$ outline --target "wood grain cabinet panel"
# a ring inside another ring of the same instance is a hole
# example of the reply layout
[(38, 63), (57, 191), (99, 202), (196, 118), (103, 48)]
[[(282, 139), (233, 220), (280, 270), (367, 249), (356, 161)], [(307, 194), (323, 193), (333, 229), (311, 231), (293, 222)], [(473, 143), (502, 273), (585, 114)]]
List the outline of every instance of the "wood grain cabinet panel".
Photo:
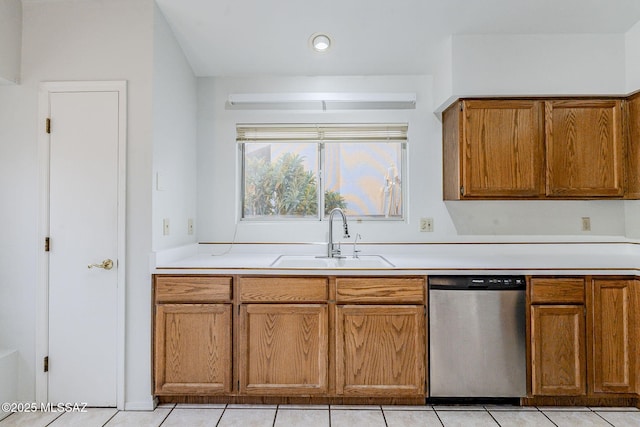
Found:
[(624, 178), (622, 100), (558, 100), (545, 102), (545, 132), (547, 171), (546, 184), (546, 196), (553, 197), (621, 197), (624, 191), (623, 182)]
[(336, 309), (336, 391), (338, 395), (351, 396), (425, 396), (425, 343), (424, 306), (384, 305), (338, 305)]
[(611, 279), (594, 279), (592, 285), (592, 297), (589, 311), (590, 317), (591, 343), (589, 370), (592, 391), (596, 393), (631, 393), (635, 391), (636, 371), (635, 336), (636, 319), (633, 280)]
[(232, 281), (232, 277), (216, 276), (156, 276), (155, 281), (155, 299), (156, 303), (170, 302), (174, 303), (221, 302), (230, 302), (232, 291), (231, 292)]
[(326, 304), (242, 304), (240, 311), (239, 379), (241, 393), (249, 395), (309, 395), (328, 394), (328, 309)]
[(631, 199), (640, 199), (640, 92), (628, 98), (626, 109), (627, 109), (627, 128), (628, 134), (626, 160), (627, 158), (626, 169), (626, 175), (627, 187), (625, 193), (625, 197)]
[(301, 302), (325, 302), (328, 298), (328, 278), (320, 277), (242, 277), (239, 280), (239, 292), (241, 302), (288, 302), (292, 303)]
[(459, 178), (445, 176), (445, 199), (502, 198), (538, 198), (544, 194), (544, 155), (542, 102), (529, 100), (465, 100), (447, 110), (444, 116), (444, 126), (445, 175), (459, 171)]
[(533, 395), (544, 396), (578, 396), (586, 394), (585, 322), (584, 305), (532, 305), (531, 310), (531, 332), (532, 340), (531, 351), (532, 389)]
[(231, 304), (160, 304), (156, 306), (155, 323), (155, 394), (160, 395), (225, 394), (231, 392), (231, 357), (232, 353), (231, 334)]
[(407, 304), (415, 303), (420, 304), (424, 304), (425, 298), (425, 280), (422, 278), (389, 278), (349, 277), (349, 278), (336, 278), (336, 301), (339, 303), (373, 303), (380, 304), (384, 303)]
[(570, 304), (572, 303), (585, 304), (585, 279), (581, 277), (552, 278), (538, 277), (531, 278), (531, 303), (535, 304), (540, 303)]

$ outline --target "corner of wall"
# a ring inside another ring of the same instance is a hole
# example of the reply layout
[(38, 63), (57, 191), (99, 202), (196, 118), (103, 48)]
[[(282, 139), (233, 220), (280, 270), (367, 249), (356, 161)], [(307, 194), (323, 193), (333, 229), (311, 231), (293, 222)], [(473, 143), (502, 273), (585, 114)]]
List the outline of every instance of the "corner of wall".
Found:
[(0, 0), (0, 84), (20, 84), (20, 76), (22, 49), (22, 4), (20, 0)]
[(634, 92), (640, 90), (640, 55), (637, 54), (640, 52), (640, 20), (625, 34), (625, 69), (626, 91), (628, 93)]

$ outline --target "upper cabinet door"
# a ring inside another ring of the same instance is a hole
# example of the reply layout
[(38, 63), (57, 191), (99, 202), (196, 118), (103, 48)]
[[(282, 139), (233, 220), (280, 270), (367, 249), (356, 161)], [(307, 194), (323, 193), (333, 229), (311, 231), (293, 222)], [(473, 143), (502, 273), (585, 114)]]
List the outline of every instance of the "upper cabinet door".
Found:
[(462, 198), (511, 197), (522, 197), (533, 198), (541, 196), (544, 191), (543, 178), (543, 142), (542, 105), (541, 101), (519, 100), (475, 100), (463, 102), (462, 143), (463, 147), (462, 160)]
[(579, 198), (623, 196), (623, 128), (621, 100), (559, 100), (545, 102), (545, 126), (547, 169), (547, 183), (546, 194), (550, 197), (574, 197)]

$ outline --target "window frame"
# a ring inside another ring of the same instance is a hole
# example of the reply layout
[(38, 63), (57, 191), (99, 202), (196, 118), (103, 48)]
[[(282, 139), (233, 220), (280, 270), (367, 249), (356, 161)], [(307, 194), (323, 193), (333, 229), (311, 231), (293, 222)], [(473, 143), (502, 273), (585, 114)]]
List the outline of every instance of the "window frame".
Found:
[[(400, 158), (401, 165), (400, 169), (401, 201), (401, 215), (393, 216), (347, 215), (351, 220), (362, 221), (406, 222), (408, 202), (408, 184), (407, 180), (408, 172), (408, 123), (385, 124), (381, 123), (357, 124), (266, 124), (246, 124), (236, 123), (236, 140), (239, 156), (239, 177), (240, 181), (238, 198), (239, 212), (239, 221), (248, 223), (269, 222), (295, 222), (324, 221), (328, 220), (329, 215), (324, 213), (325, 193), (326, 189), (325, 170), (326, 163), (325, 144), (342, 143), (374, 142), (379, 143), (392, 142), (399, 143), (401, 151)], [(246, 143), (281, 143), (283, 142), (296, 143), (313, 143), (317, 144), (316, 173), (318, 210), (316, 215), (304, 217), (296, 216), (273, 216), (265, 215), (253, 217), (245, 217), (244, 209), (245, 197), (245, 189)], [(317, 128), (321, 134), (322, 129), (329, 128), (333, 129), (342, 127), (380, 130), (388, 126), (403, 135), (392, 138), (377, 138), (359, 139), (355, 138), (337, 139), (294, 139), (277, 138), (271, 139), (247, 138), (245, 134), (239, 137), (239, 128), (253, 128), (267, 129), (271, 127), (278, 129), (286, 129), (290, 127), (294, 133), (296, 128)]]

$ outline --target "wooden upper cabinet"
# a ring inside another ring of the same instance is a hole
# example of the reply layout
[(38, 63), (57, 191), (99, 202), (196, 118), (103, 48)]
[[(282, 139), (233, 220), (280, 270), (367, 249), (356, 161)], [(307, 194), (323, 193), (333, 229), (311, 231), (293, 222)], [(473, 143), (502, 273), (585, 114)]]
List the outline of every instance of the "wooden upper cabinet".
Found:
[(445, 176), (445, 199), (502, 198), (538, 198), (544, 194), (544, 168), (543, 121), (542, 102), (529, 100), (466, 100), (446, 111), (444, 119), (445, 123), (444, 147), (445, 153), (445, 175), (459, 173), (459, 177)]
[(589, 352), (591, 356), (589, 367), (590, 388), (596, 393), (631, 393), (635, 392), (636, 362), (635, 338), (636, 318), (634, 280), (598, 278), (593, 280), (590, 309), (589, 326), (591, 339)]
[(640, 92), (629, 98), (626, 104), (627, 114), (627, 124), (628, 138), (626, 160), (626, 181), (627, 185), (625, 197), (632, 199), (640, 199)]
[(570, 198), (621, 197), (624, 191), (623, 180), (624, 178), (622, 100), (557, 100), (545, 102), (545, 131), (547, 168), (546, 187), (546, 196), (551, 197)]

